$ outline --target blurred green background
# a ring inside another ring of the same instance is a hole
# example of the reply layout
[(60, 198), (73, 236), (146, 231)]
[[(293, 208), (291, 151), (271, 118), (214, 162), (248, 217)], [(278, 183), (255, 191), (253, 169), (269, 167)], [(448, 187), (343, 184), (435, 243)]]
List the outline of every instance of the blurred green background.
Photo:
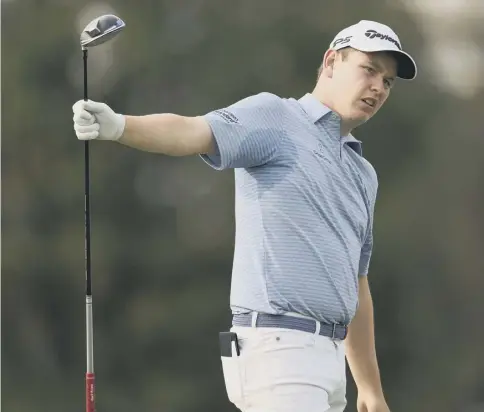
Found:
[[(126, 30), (112, 42), (89, 52), (90, 99), (104, 101), (120, 113), (139, 114), (162, 112), (196, 115), (227, 105), (250, 94), (266, 91), (285, 97), (299, 97), (312, 90), (322, 56), (337, 31), (364, 18), (390, 24), (420, 65), (417, 81), (398, 83), (384, 109), (368, 124), (355, 132), (379, 175), (380, 189), (376, 208), (375, 245), (370, 277), (375, 303), (377, 346), (385, 391), (393, 412), (484, 412), (483, 298), (484, 276), (484, 204), (483, 73), (484, 7), (482, 0), (439, 1), (193, 0), (151, 0), (96, 2), (57, 0), (2, 0), (2, 410), (7, 412), (80, 411), (84, 409), (85, 344), (83, 146), (73, 134), (71, 105), (82, 96), (82, 58), (78, 34), (91, 19), (106, 13), (118, 14), (127, 24)], [(218, 350), (218, 332), (230, 326), (229, 294), (234, 232), (233, 171), (215, 172), (197, 158), (172, 158), (139, 152), (114, 144), (95, 141), (91, 146), (93, 276), (95, 367), (97, 378), (97, 407), (100, 412), (161, 411), (165, 412), (236, 411), (226, 398)], [(355, 411), (355, 389), (349, 379), (347, 411)]]

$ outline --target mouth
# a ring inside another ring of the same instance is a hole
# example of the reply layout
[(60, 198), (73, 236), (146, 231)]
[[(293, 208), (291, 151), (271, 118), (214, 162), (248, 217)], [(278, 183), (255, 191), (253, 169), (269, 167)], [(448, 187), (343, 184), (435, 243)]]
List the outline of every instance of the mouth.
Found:
[(361, 99), (365, 104), (372, 108), (375, 108), (377, 103), (376, 99), (372, 98), (363, 98), (365, 99)]

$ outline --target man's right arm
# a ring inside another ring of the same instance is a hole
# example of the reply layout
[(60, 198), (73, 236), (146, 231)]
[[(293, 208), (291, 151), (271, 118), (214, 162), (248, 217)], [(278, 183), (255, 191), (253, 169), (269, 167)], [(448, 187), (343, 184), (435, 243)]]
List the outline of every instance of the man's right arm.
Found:
[(106, 104), (98, 102), (80, 100), (73, 106), (74, 118), (74, 128), (79, 140), (90, 140), (94, 139), (115, 141), (139, 150), (173, 156), (180, 156), (212, 154), (215, 150), (215, 142), (211, 128), (205, 117), (185, 117), (169, 113), (163, 114), (154, 114), (142, 116), (129, 116), (116, 113)]
[(142, 151), (175, 156), (201, 155), (202, 159), (213, 168), (219, 170), (230, 168), (245, 168), (259, 166), (268, 162), (276, 157), (281, 143), (286, 134), (284, 127), (285, 114), (282, 99), (269, 93), (261, 93), (241, 100), (226, 108), (212, 111), (203, 116), (187, 117), (169, 113), (138, 116), (121, 115), (115, 112), (105, 103), (80, 100), (73, 105), (74, 119), (74, 129), (79, 140), (111, 140)]
[(142, 151), (165, 154), (172, 156), (182, 156), (213, 153), (215, 150), (215, 144), (211, 128), (206, 120), (202, 116), (192, 117), (181, 116), (174, 114), (166, 113), (164, 114), (154, 114), (142, 116), (125, 116), (125, 127), (123, 132), (118, 141), (122, 144)]

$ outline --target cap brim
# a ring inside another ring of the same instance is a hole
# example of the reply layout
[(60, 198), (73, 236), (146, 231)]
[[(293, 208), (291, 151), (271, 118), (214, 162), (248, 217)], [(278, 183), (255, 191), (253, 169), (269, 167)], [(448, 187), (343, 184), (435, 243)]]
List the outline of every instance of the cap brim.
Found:
[(416, 78), (417, 72), (417, 67), (415, 62), (413, 58), (407, 53), (403, 51), (391, 50), (386, 50), (394, 56), (397, 61), (397, 77), (407, 80), (412, 80)]
[(390, 53), (394, 56), (397, 61), (397, 77), (407, 80), (412, 80), (416, 78), (417, 72), (417, 66), (413, 58), (407, 53), (403, 51), (395, 49), (379, 48), (356, 47), (353, 43), (346, 44), (331, 48), (334, 50), (338, 50), (343, 48), (350, 47), (363, 52), (382, 52), (382, 51)]

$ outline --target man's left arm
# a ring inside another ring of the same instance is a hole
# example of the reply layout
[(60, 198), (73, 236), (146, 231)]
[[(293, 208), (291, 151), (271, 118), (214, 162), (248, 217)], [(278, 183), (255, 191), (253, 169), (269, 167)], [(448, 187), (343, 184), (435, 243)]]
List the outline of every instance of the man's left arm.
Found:
[(348, 335), (346, 341), (346, 355), (351, 372), (358, 390), (358, 411), (379, 412), (385, 412), (389, 411), (384, 398), (377, 358), (375, 344), (374, 325), (373, 304), (367, 276), (359, 276), (359, 304), (354, 318), (349, 326)]

